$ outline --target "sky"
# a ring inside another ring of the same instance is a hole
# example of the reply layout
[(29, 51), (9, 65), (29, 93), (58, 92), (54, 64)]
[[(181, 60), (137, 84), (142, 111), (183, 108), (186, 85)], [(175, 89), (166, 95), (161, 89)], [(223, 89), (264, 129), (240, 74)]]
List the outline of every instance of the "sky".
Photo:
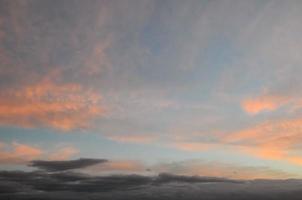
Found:
[(260, 178), (273, 179), (302, 178), (302, 87), (300, 83), (302, 59), (300, 53), (302, 49), (301, 1), (261, 0), (202, 0), (116, 0), (83, 1), (51, 0), (42, 1), (34, 0), (0, 0), (0, 169), (32, 171), (34, 167), (30, 164), (33, 160), (50, 161), (64, 161), (82, 158), (102, 159), (107, 161), (84, 169), (85, 173), (98, 174), (139, 174), (143, 175), (169, 173), (177, 175), (222, 177), (236, 179), (253, 179)]

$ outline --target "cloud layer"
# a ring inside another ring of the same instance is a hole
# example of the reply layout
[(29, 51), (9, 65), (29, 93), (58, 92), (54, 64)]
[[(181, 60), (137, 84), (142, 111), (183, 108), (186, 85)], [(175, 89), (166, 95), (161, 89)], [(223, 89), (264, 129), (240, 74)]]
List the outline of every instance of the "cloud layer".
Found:
[(122, 175), (94, 177), (73, 173), (48, 173), (40, 172), (0, 171), (1, 198), (26, 199), (113, 199), (131, 199), (135, 198), (144, 199), (199, 199), (201, 198), (217, 200), (228, 199), (269, 199), (300, 199), (302, 180), (268, 180), (236, 181), (212, 177), (201, 177), (179, 176), (167, 174), (161, 174), (157, 176)]

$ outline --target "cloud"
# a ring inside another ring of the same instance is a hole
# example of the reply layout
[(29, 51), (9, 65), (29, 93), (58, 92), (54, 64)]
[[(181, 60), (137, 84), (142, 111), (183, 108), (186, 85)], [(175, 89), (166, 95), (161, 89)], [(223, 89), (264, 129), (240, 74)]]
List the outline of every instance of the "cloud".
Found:
[(18, 164), (25, 163), (33, 159), (39, 158), (44, 152), (40, 149), (35, 147), (23, 144), (18, 143), (14, 142), (16, 143), (12, 143), (12, 145), (2, 144), (0, 147), (0, 163), (3, 164)]
[(284, 161), (295, 164), (301, 164), (300, 160), (302, 157), (299, 151), (299, 147), (302, 145), (301, 140), (302, 120), (299, 118), (294, 118), (296, 119), (270, 120), (266, 121), (259, 124), (246, 129), (228, 134), (223, 140), (229, 144), (237, 144), (238, 150), (261, 158), (273, 160), (279, 160)]
[[(75, 172), (87, 174), (91, 176), (106, 176), (114, 174), (123, 174), (127, 175), (132, 174), (136, 174), (152, 176), (160, 174), (164, 176), (159, 176), (157, 182), (165, 182), (166, 175), (172, 175), (167, 178), (172, 181), (172, 182), (182, 178), (182, 176), (191, 177), (192, 181), (200, 182), (204, 180), (217, 182), (220, 179), (212, 179), (207, 177), (221, 177), (225, 180), (232, 179), (244, 180), (261, 178), (262, 179), (280, 179), (297, 177), (297, 174), (288, 173), (284, 171), (271, 168), (264, 166), (254, 166), (254, 167), (242, 165), (221, 162), (196, 160), (190, 160), (175, 162), (165, 162), (153, 164), (145, 164), (145, 163), (133, 160), (117, 160), (93, 159), (81, 158), (83, 159), (59, 161), (51, 161), (35, 160), (31, 162), (29, 166), (55, 173), (66, 172)], [(297, 158), (296, 163), (301, 161)], [(193, 177), (202, 177), (196, 179)], [(176, 175), (177, 177), (171, 176)]]
[[(272, 168), (265, 166), (255, 166), (253, 167), (242, 164), (236, 164), (221, 162), (197, 160), (188, 160), (176, 162), (164, 162), (152, 164), (146, 164), (146, 163), (133, 160), (109, 160), (106, 162), (98, 164), (78, 170), (77, 171), (82, 173), (89, 174), (93, 176), (97, 175), (120, 174), (132, 174), (132, 173), (144, 175), (171, 174), (182, 176), (191, 176), (214, 177), (222, 177), (230, 179), (252, 179), (261, 178), (274, 179), (293, 178), (299, 175), (292, 173), (288, 173), (284, 171), (277, 169)], [(299, 162), (298, 158), (296, 162)], [(243, 149), (236, 150), (239, 151)]]
[(159, 174), (156, 180), (156, 182), (161, 183), (177, 182), (194, 183), (203, 183), (201, 182), (207, 183), (216, 182), (226, 182), (237, 183), (241, 183), (240, 181), (232, 180), (224, 178), (214, 177), (209, 177), (191, 176), (177, 175), (165, 173), (161, 173), (163, 174)]
[(105, 111), (100, 105), (101, 98), (99, 94), (86, 90), (81, 85), (69, 83), (67, 84), (58, 84), (52, 81), (52, 77), (56, 75), (49, 75), (39, 82), (33, 85), (29, 85), (13, 89), (8, 89), (0, 91), (0, 124), (25, 127), (48, 127), (66, 131), (78, 128), (88, 128), (91, 120)]
[(0, 126), (14, 126), (31, 128), (42, 127), (52, 128), (63, 131), (69, 131), (75, 129), (91, 128), (91, 122), (105, 111), (100, 104), (101, 96), (97, 86), (87, 83), (86, 79), (91, 80), (110, 66), (105, 50), (111, 46), (109, 34), (101, 34), (95, 30), (103, 26), (106, 14), (106, 3), (96, 2), (91, 1), (89, 5), (78, 2), (69, 3), (65, 2), (43, 2), (2, 2), (0, 7), (7, 11), (0, 13), (0, 30), (3, 34), (0, 45), (0, 80)]
[(4, 164), (23, 165), (35, 159), (45, 158), (49, 160), (64, 160), (69, 159), (73, 156), (79, 152), (79, 150), (72, 146), (71, 145), (57, 148), (55, 149), (57, 150), (53, 151), (48, 150), (38, 147), (29, 145), (16, 142), (10, 143), (1, 143), (0, 141), (0, 163)]
[(161, 174), (157, 176), (121, 175), (99, 176), (88, 176), (81, 174), (63, 172), (57, 173), (10, 171), (0, 171), (0, 178), (1, 192), (0, 197), (4, 199), (15, 199), (19, 200), (28, 199), (77, 199), (147, 199), (153, 199), (157, 200), (166, 199), (187, 199), (196, 200), (201, 198), (217, 200), (230, 199), (238, 200), (242, 199), (251, 200), (256, 198), (261, 200), (264, 199), (289, 199), (298, 200), (300, 197), (302, 183), (301, 180), (263, 180), (235, 181), (217, 177), (179, 176), (171, 174)]
[[(302, 99), (300, 95), (295, 93), (296, 94), (282, 94), (285, 92), (281, 91), (273, 91), (276, 90), (280, 90), (276, 88), (270, 88), (270, 90), (266, 92), (268, 94), (262, 94), (257, 96), (253, 98), (249, 98), (245, 99), (241, 102), (241, 105), (244, 111), (246, 111), (248, 114), (255, 115), (264, 111), (268, 111), (272, 112), (277, 110), (282, 107), (286, 107), (286, 111), (289, 112), (293, 113), (301, 108), (302, 104)], [(295, 89), (299, 90), (298, 88)]]
[(262, 166), (248, 166), (241, 164), (237, 164), (227, 163), (216, 161), (189, 160), (185, 161), (179, 162), (172, 162), (160, 163), (153, 166), (149, 167), (152, 172), (161, 173), (166, 173), (179, 175), (192, 176), (222, 177), (232, 179), (244, 180), (253, 179), (282, 179), (290, 177), (294, 178), (298, 176), (295, 174), (291, 174), (281, 170), (276, 170), (268, 167)]
[(80, 158), (82, 159), (63, 161), (51, 161), (37, 160), (31, 161), (30, 165), (29, 166), (35, 167), (48, 171), (53, 171), (51, 172), (59, 171), (63, 171), (76, 169), (83, 168), (102, 163), (108, 162), (107, 160), (103, 159), (96, 159)]
[[(161, 174), (154, 176), (144, 176), (132, 174), (130, 175), (118, 175), (96, 176), (87, 176), (84, 174), (62, 172), (56, 173), (33, 172), (11, 171), (2, 171), (0, 174), (1, 182), (16, 182), (23, 186), (25, 190), (31, 186), (33, 190), (40, 190), (46, 192), (66, 191), (73, 192), (90, 192), (95, 193), (102, 192), (121, 191), (134, 190), (146, 187), (144, 186), (152, 187), (152, 185), (163, 185), (171, 183), (189, 184), (208, 183), (244, 183), (242, 182), (223, 178), (213, 177), (185, 176), (181, 176), (169, 174)], [(12, 191), (6, 191), (6, 193), (10, 193)]]
[(284, 105), (289, 102), (289, 98), (280, 96), (269, 96), (265, 95), (267, 96), (261, 96), (254, 98), (247, 99), (245, 100), (241, 103), (242, 107), (247, 113), (252, 114), (252, 115), (257, 114), (263, 111), (274, 111), (276, 110), (283, 105)]

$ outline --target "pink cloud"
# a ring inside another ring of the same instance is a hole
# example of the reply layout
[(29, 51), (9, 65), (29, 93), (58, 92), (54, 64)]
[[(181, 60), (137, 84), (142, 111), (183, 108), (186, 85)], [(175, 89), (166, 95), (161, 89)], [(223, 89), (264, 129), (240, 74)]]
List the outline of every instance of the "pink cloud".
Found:
[(5, 164), (17, 164), (24, 163), (31, 160), (39, 158), (43, 153), (43, 152), (41, 149), (31, 146), (23, 144), (18, 143), (14, 143), (11, 145), (3, 144), (2, 142), (2, 144), (0, 147), (0, 163)]
[(0, 93), (0, 124), (5, 125), (9, 125), (25, 127), (49, 127), (65, 131), (78, 128), (86, 128), (90, 126), (89, 122), (98, 116), (104, 113), (104, 109), (100, 105), (101, 97), (99, 94), (84, 88), (80, 85), (74, 83), (58, 84), (52, 81), (51, 77), (46, 77), (41, 81), (32, 85), (27, 85), (23, 87), (13, 88), (5, 90)]
[(28, 162), (36, 159), (57, 160), (66, 160), (79, 153), (79, 150), (73, 147), (74, 146), (69, 146), (58, 148), (54, 151), (51, 151), (32, 146), (15, 142), (11, 144), (1, 143), (0, 141), (0, 164), (24, 164)]
[(231, 144), (236, 143), (237, 150), (260, 158), (272, 160), (278, 160), (288, 162), (288, 163), (301, 165), (302, 155), (299, 155), (298, 150), (299, 145), (301, 145), (301, 141), (302, 137), (301, 133), (302, 127), (302, 119), (298, 118), (296, 119), (288, 119), (273, 121), (268, 121), (249, 128), (232, 133), (228, 134), (225, 138), (222, 139), (224, 143)]

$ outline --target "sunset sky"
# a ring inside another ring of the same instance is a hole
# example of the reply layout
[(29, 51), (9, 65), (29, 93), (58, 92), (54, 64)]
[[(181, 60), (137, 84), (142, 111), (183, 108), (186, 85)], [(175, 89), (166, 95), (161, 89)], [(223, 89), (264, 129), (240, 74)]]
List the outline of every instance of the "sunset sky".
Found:
[(130, 0), (76, 1), (0, 0), (0, 170), (34, 170), (28, 163), (33, 160), (59, 161), (82, 158), (106, 159), (105, 163), (82, 169), (89, 173), (96, 174), (124, 173), (129, 174), (156, 174), (164, 172), (182, 175), (199, 175), (243, 179), (266, 178), (272, 179), (287, 178), (302, 178), (302, 36), (302, 1), (262, 0), (203, 1), (199, 0)]

